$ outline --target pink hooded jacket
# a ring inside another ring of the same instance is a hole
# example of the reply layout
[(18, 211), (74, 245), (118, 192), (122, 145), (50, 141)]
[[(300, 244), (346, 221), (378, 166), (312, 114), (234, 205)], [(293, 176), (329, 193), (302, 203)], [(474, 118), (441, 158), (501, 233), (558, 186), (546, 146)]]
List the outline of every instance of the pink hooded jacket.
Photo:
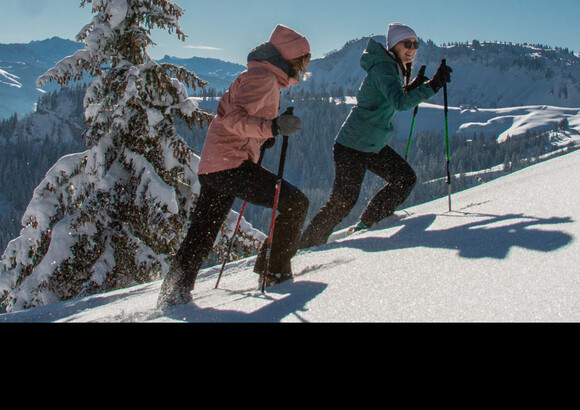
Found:
[(244, 161), (249, 160), (257, 164), (260, 146), (268, 139), (273, 137), (272, 130), (273, 119), (277, 117), (279, 106), (281, 89), (293, 85), (283, 70), (267, 62), (253, 61), (248, 63), (248, 69), (237, 78), (222, 98), (217, 109), (217, 115), (210, 126), (202, 152), (198, 170), (198, 174), (206, 174), (239, 167)]
[[(278, 116), (281, 89), (298, 84), (297, 80), (289, 77), (283, 69), (266, 61), (250, 61), (247, 68), (232, 84), (219, 103), (216, 116), (210, 126), (202, 152), (197, 174), (208, 174), (238, 167), (247, 159), (257, 164), (261, 145), (268, 139), (273, 137), (272, 130), (273, 120)], [(309, 44), (303, 36), (279, 24), (270, 36), (270, 41), (285, 59), (295, 58), (310, 53)]]

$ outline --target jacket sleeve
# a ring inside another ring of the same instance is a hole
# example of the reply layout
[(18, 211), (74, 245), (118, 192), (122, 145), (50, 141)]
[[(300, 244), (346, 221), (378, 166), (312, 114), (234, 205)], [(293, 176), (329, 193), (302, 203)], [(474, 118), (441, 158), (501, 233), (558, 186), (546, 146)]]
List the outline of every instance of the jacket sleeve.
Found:
[(272, 120), (276, 117), (278, 110), (280, 94), (280, 90), (276, 78), (272, 76), (264, 75), (245, 79), (240, 82), (236, 90), (229, 90), (232, 94), (230, 103), (223, 116), (222, 123), (225, 129), (232, 134), (248, 138), (267, 139), (272, 137)]
[(422, 102), (427, 100), (435, 95), (435, 93), (428, 84), (424, 84), (412, 90), (405, 92), (402, 81), (396, 66), (389, 64), (381, 64), (376, 66), (371, 70), (371, 74), (376, 87), (390, 103), (396, 111), (406, 111), (413, 108)]

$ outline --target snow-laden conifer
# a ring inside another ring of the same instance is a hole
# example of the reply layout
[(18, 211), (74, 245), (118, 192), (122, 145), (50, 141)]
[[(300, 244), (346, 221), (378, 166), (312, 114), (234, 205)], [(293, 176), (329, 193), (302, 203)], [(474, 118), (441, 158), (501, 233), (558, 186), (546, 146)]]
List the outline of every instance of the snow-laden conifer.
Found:
[[(58, 63), (37, 80), (39, 86), (53, 80), (64, 86), (88, 73), (94, 80), (86, 92), (84, 103), (87, 128), (84, 134), (88, 149), (62, 158), (51, 168), (35, 191), (22, 220), (23, 228), (18, 238), (10, 242), (2, 258), (0, 269), (0, 302), (9, 311), (43, 305), (80, 296), (108, 291), (161, 278), (187, 230), (187, 224), (199, 190), (196, 172), (199, 159), (176, 132), (173, 117), (180, 116), (190, 126), (208, 126), (212, 116), (200, 110), (195, 100), (187, 95), (187, 88), (203, 87), (205, 82), (184, 68), (155, 62), (145, 50), (152, 44), (151, 29), (159, 28), (174, 33), (183, 41), (185, 37), (177, 21), (184, 11), (170, 0), (81, 0), (81, 7), (92, 3), (93, 18), (76, 37), (87, 46)], [(241, 233), (241, 254), (245, 256), (256, 249), (263, 235), (246, 226)], [(232, 229), (226, 225), (216, 243), (216, 250), (225, 242)]]

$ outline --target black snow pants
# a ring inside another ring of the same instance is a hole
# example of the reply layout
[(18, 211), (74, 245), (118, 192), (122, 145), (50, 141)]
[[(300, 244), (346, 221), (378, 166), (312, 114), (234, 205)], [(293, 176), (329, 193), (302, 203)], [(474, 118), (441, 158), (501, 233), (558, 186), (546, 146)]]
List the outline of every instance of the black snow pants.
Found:
[(361, 216), (359, 220), (369, 227), (394, 213), (397, 207), (404, 202), (411, 192), (417, 180), (415, 173), (408, 163), (388, 145), (377, 153), (366, 153), (335, 143), (333, 151), (335, 166), (335, 178), (332, 192), (328, 201), (318, 212), (303, 233), (299, 247), (304, 248), (325, 244), (333, 230), (350, 212), (357, 202), (366, 171), (370, 171), (387, 181), (386, 185), (376, 193)]
[[(198, 176), (201, 186), (200, 193), (187, 234), (176, 255), (172, 267), (177, 266), (181, 269), (170, 269), (165, 279), (173, 289), (180, 288), (187, 291), (192, 290), (199, 270), (212, 249), (220, 228), (226, 219), (237, 197), (252, 204), (272, 208), (274, 201), (277, 176), (264, 168), (246, 160), (240, 167), (233, 169)], [(309, 203), (308, 198), (297, 188), (284, 180), (281, 187), (270, 257), (270, 272), (277, 273), (290, 269), (290, 259), (296, 254), (301, 231), (307, 214)], [(262, 247), (261, 255), (265, 254)]]

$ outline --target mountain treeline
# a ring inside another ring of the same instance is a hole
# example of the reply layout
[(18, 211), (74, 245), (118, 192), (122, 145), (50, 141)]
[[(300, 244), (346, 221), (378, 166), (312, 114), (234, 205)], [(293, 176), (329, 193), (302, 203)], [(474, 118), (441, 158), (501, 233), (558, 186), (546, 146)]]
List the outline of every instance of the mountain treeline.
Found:
[[(21, 218), (32, 197), (34, 190), (42, 180), (49, 169), (64, 155), (85, 150), (87, 145), (80, 139), (81, 131), (84, 127), (84, 120), (82, 103), (87, 86), (81, 86), (47, 93), (38, 100), (36, 112), (19, 119), (17, 114), (0, 122), (0, 249), (3, 251), (10, 240), (15, 239), (22, 228)], [(56, 120), (59, 116), (67, 120), (54, 122), (38, 121), (48, 113)], [(70, 138), (71, 133), (77, 138)]]

